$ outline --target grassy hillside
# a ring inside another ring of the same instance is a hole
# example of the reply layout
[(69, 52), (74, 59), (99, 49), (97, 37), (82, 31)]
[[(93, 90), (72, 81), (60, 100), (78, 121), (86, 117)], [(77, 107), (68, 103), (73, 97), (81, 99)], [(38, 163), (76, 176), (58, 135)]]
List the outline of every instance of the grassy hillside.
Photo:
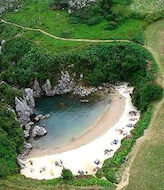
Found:
[(132, 10), (134, 10), (138, 12), (146, 13), (150, 13), (164, 9), (164, 0), (133, 0), (133, 3), (131, 5)]
[[(126, 190), (138, 189), (147, 190), (147, 189), (152, 190), (160, 190), (164, 189), (164, 181), (163, 183), (164, 175), (164, 164), (163, 160), (164, 156), (164, 137), (163, 139), (164, 133), (164, 118), (163, 120), (164, 112), (164, 98), (163, 101), (156, 105), (153, 118), (150, 126), (143, 143), (139, 149), (131, 167), (130, 172), (130, 182)], [(146, 37), (146, 44), (148, 48), (152, 51), (158, 61), (161, 70), (161, 74), (158, 79), (158, 83), (164, 86), (164, 20), (162, 20), (149, 26), (145, 33)]]

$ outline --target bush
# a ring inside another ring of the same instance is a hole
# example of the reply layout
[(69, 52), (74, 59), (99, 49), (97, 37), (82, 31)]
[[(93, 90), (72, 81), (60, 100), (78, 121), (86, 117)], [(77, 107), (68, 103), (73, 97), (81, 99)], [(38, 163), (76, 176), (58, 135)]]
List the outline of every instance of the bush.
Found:
[(89, 25), (93, 25), (98, 24), (102, 21), (103, 17), (101, 16), (96, 16), (91, 18), (87, 21), (88, 26)]
[(17, 154), (22, 150), (24, 141), (23, 132), (20, 125), (18, 121), (15, 120), (15, 116), (14, 112), (10, 110), (10, 109), (6, 104), (2, 103), (0, 103), (0, 124), (1, 122), (0, 129), (0, 177), (5, 177), (8, 175), (10, 175), (19, 172), (19, 168), (20, 169), (17, 162)]
[(5, 82), (1, 82), (0, 85), (0, 100), (6, 103), (7, 104), (8, 104), (14, 108), (15, 106), (15, 97), (22, 97), (23, 95), (22, 91), (20, 90), (18, 90), (12, 87), (6, 83)]
[(136, 88), (134, 92), (133, 99), (132, 99), (134, 104), (138, 109), (142, 111), (142, 112), (146, 110), (149, 105), (150, 104), (155, 101), (157, 101), (161, 99), (162, 99), (163, 95), (163, 90), (160, 86), (156, 84), (148, 83), (143, 85), (138, 88)]
[(163, 11), (158, 11), (148, 15), (147, 17), (146, 15), (146, 17), (142, 23), (141, 27), (143, 30), (147, 30), (146, 29), (148, 26), (149, 25), (152, 23), (164, 18), (164, 11), (162, 10)]
[(109, 22), (107, 25), (106, 25), (104, 29), (107, 30), (113, 30), (117, 28), (118, 27), (118, 23), (114, 21)]
[(60, 10), (67, 9), (69, 6), (69, 1), (67, 0), (54, 0), (52, 4), (51, 3), (51, 8), (54, 9)]
[(61, 175), (64, 180), (69, 180), (73, 179), (73, 175), (71, 171), (68, 169), (63, 168), (62, 173)]

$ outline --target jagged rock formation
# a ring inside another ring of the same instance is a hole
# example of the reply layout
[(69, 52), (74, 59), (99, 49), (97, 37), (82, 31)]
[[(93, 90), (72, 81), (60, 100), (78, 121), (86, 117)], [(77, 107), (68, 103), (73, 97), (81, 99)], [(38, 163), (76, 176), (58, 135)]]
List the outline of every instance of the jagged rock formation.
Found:
[(28, 88), (29, 89), (25, 89), (24, 93), (24, 97), (19, 99), (19, 98), (16, 97), (15, 100), (16, 109), (18, 117), (18, 119), (22, 125), (23, 126), (24, 126), (29, 122), (32, 120), (30, 118), (33, 114), (33, 110), (35, 106), (35, 101), (33, 97), (33, 90)]
[(18, 155), (18, 159), (22, 159), (27, 155), (28, 155), (31, 149), (33, 148), (31, 144), (26, 142), (25, 140), (24, 143), (24, 148), (22, 152)]
[(53, 92), (52, 87), (49, 79), (48, 78), (43, 86), (42, 84), (42, 88), (44, 92), (46, 95), (47, 96), (54, 96), (54, 90)]
[(43, 136), (46, 134), (47, 134), (47, 133), (46, 129), (37, 125), (38, 126), (34, 126), (32, 133), (32, 134), (33, 137), (37, 137), (38, 135), (38, 137)]
[(1, 14), (5, 12), (10, 9), (14, 9), (15, 7), (15, 9), (19, 7), (19, 4), (20, 0), (0, 0), (0, 14)]
[(33, 94), (35, 98), (37, 98), (41, 96), (42, 94), (43, 96), (43, 92), (38, 81), (36, 80), (38, 79), (35, 79), (33, 88), (34, 94)]
[(91, 95), (93, 93), (97, 92), (97, 88), (93, 87), (86, 88), (82, 86), (78, 85), (80, 86), (76, 86), (74, 90), (73, 94), (83, 97)]
[(27, 105), (27, 101), (24, 99), (18, 99), (16, 96), (15, 100), (17, 115), (18, 115), (18, 119), (22, 125), (23, 126), (29, 122), (30, 122), (30, 117), (33, 113), (33, 110)]
[(83, 8), (87, 6), (89, 6), (93, 3), (97, 1), (98, 0), (69, 0), (69, 8), (68, 12), (70, 13), (79, 9)]
[(75, 84), (73, 80), (73, 78), (72, 80), (67, 70), (64, 74), (64, 72), (61, 72), (61, 76), (59, 80), (57, 85), (53, 88), (52, 87), (49, 79), (48, 78), (43, 86), (42, 84), (42, 88), (45, 94), (48, 96), (60, 95), (72, 92), (75, 86)]
[(58, 84), (59, 85), (55, 86), (54, 91), (55, 95), (59, 95), (68, 93), (72, 92), (75, 86), (75, 84), (73, 80), (73, 78), (72, 80), (67, 70), (64, 74), (64, 72), (61, 72), (61, 78), (58, 82)]

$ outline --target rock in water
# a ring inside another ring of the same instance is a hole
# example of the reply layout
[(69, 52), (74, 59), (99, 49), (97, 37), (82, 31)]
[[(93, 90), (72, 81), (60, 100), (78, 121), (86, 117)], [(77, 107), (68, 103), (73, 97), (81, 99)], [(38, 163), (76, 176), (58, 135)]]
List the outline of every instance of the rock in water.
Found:
[(43, 96), (43, 93), (38, 81), (36, 80), (38, 79), (35, 79), (33, 88), (34, 92), (34, 97), (37, 98), (41, 96), (42, 94)]
[(32, 134), (33, 137), (38, 137), (36, 136), (40, 137), (38, 136), (45, 136), (43, 135), (47, 134), (47, 132), (45, 128), (39, 126), (35, 126), (33, 129)]

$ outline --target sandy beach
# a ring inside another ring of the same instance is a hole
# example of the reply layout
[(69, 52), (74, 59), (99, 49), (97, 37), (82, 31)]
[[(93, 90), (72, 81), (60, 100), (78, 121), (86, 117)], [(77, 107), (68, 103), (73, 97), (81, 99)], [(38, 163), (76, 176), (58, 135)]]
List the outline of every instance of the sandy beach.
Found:
[(29, 158), (25, 160), (25, 168), (21, 170), (21, 174), (22, 174), (28, 177), (41, 180), (46, 179), (50, 179), (60, 177), (61, 173), (63, 167), (70, 169), (75, 176), (81, 173), (94, 175), (97, 169), (102, 167), (104, 160), (108, 158), (113, 156), (114, 152), (120, 147), (122, 139), (130, 134), (130, 130), (133, 129), (134, 124), (138, 121), (139, 117), (139, 112), (137, 115), (129, 114), (129, 112), (133, 111), (137, 111), (136, 108), (132, 106), (130, 94), (134, 88), (129, 88), (126, 84), (116, 87), (115, 93), (112, 96), (112, 100), (111, 104), (108, 109), (95, 125), (90, 128), (85, 134), (77, 138), (71, 143), (61, 148), (53, 150), (48, 150), (47, 156), (43, 156), (38, 152), (37, 152)]
[(110, 95), (111, 99), (111, 102), (107, 110), (94, 125), (89, 128), (83, 135), (76, 137), (72, 141), (72, 142), (60, 148), (54, 149), (38, 150), (37, 152), (36, 148), (33, 152), (33, 149), (28, 157), (28, 158), (44, 156), (42, 155), (48, 155), (57, 154), (71, 150), (82, 146), (87, 144), (101, 136), (107, 132), (119, 119), (123, 113), (124, 112), (125, 102), (125, 98), (121, 95), (120, 95), (118, 91), (117, 91)]

